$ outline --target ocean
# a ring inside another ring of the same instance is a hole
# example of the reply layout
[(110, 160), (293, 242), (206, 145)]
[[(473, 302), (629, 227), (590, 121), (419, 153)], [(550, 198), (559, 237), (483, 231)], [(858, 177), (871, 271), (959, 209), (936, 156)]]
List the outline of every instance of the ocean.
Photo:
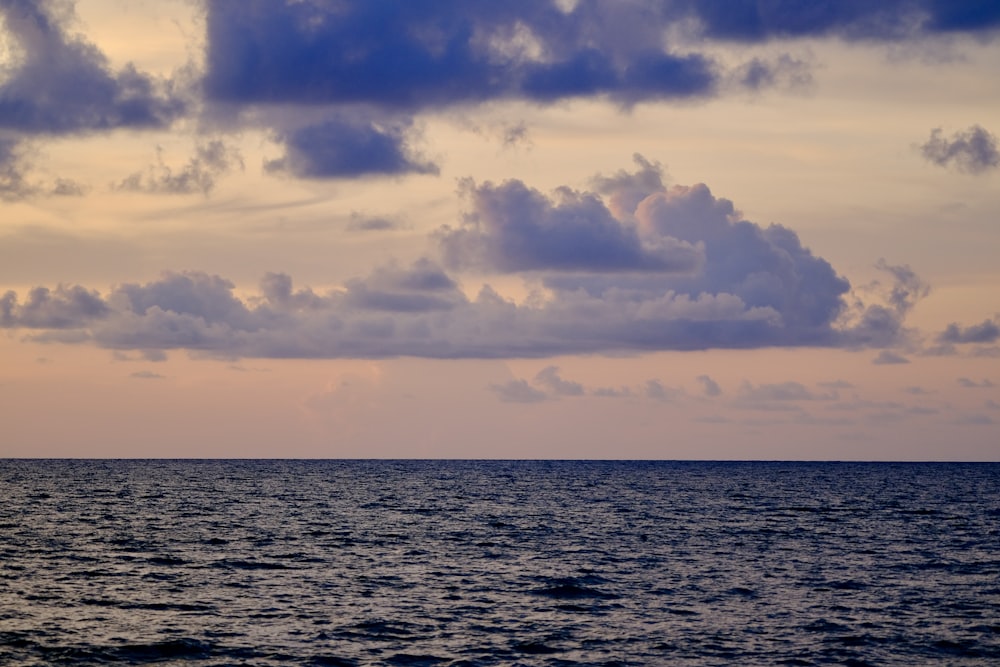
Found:
[(547, 665), (1000, 665), (1000, 464), (895, 463), (464, 461), (0, 460), (0, 665), (397, 665), (412, 666)]

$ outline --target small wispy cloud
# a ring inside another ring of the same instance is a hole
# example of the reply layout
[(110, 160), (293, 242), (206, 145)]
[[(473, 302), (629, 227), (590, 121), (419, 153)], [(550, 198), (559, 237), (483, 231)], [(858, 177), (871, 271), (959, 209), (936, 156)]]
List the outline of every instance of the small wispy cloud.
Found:
[(942, 167), (953, 167), (962, 172), (974, 174), (979, 174), (1000, 167), (1000, 153), (997, 136), (977, 124), (965, 130), (953, 133), (949, 139), (944, 136), (941, 128), (932, 129), (929, 140), (919, 147), (924, 158), (935, 165)]

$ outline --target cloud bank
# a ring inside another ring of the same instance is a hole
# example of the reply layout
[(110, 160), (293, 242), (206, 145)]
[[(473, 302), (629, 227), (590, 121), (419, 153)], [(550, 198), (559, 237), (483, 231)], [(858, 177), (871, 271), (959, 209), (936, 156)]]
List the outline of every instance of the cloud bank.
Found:
[[(12, 290), (0, 298), (0, 326), (28, 330), (35, 341), (86, 342), (118, 351), (183, 349), (224, 357), (480, 358), (535, 357), (598, 352), (789, 346), (886, 347), (905, 339), (904, 317), (926, 288), (908, 267), (879, 265), (893, 279), (877, 302), (863, 302), (825, 260), (805, 248), (791, 229), (776, 225), (764, 227), (743, 219), (730, 201), (715, 197), (706, 185), (666, 187), (656, 165), (637, 157), (638, 171), (594, 179), (599, 192), (576, 192), (561, 187), (550, 197), (517, 181), (468, 187), (470, 209), (462, 227), (440, 229), (433, 237), (444, 263), (428, 256), (409, 265), (389, 264), (325, 293), (295, 288), (288, 274), (267, 274), (255, 295), (240, 297), (232, 281), (202, 272), (167, 272), (158, 281), (119, 284), (104, 295), (80, 286), (38, 287), (22, 301)], [(465, 266), (482, 272), (522, 274), (535, 291), (520, 303), (502, 296), (485, 283), (472, 298), (460, 280)], [(534, 382), (550, 394), (569, 395), (578, 389), (547, 368)]]
[(410, 111), (502, 99), (521, 99), (542, 103), (573, 97), (602, 96), (627, 104), (656, 99), (702, 96), (714, 93), (722, 74), (722, 66), (704, 53), (676, 50), (663, 37), (680, 28), (695, 43), (716, 40), (750, 42), (833, 36), (850, 39), (893, 41), (942, 33), (971, 32), (986, 36), (1000, 26), (1000, 8), (973, 0), (892, 0), (876, 3), (812, 1), (796, 2), (760, 2), (756, 0), (642, 0), (625, 3), (609, 0), (582, 0), (569, 4), (552, 0), (513, 0), (499, 4), (482, 0), (444, 0), (436, 3), (344, 1), (219, 0), (208, 4), (207, 96), (232, 103), (365, 104)]

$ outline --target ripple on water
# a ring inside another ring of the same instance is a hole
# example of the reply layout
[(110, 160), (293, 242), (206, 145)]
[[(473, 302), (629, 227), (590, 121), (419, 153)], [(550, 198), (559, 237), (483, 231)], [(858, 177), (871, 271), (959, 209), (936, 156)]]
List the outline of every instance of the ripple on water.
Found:
[(1000, 530), (1000, 465), (766, 464), (545, 462), (257, 461), (0, 461), (0, 538), (0, 665), (352, 665), (697, 665), (742, 664), (824, 665), (1000, 664)]

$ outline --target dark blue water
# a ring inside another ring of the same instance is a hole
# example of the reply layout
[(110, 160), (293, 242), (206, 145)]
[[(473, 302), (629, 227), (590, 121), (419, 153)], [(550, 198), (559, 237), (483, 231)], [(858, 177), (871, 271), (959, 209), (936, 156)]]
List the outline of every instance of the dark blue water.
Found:
[(5, 665), (651, 665), (998, 665), (1000, 659), (1000, 465), (752, 463), (265, 461), (25, 461), (0, 460), (0, 664)]

